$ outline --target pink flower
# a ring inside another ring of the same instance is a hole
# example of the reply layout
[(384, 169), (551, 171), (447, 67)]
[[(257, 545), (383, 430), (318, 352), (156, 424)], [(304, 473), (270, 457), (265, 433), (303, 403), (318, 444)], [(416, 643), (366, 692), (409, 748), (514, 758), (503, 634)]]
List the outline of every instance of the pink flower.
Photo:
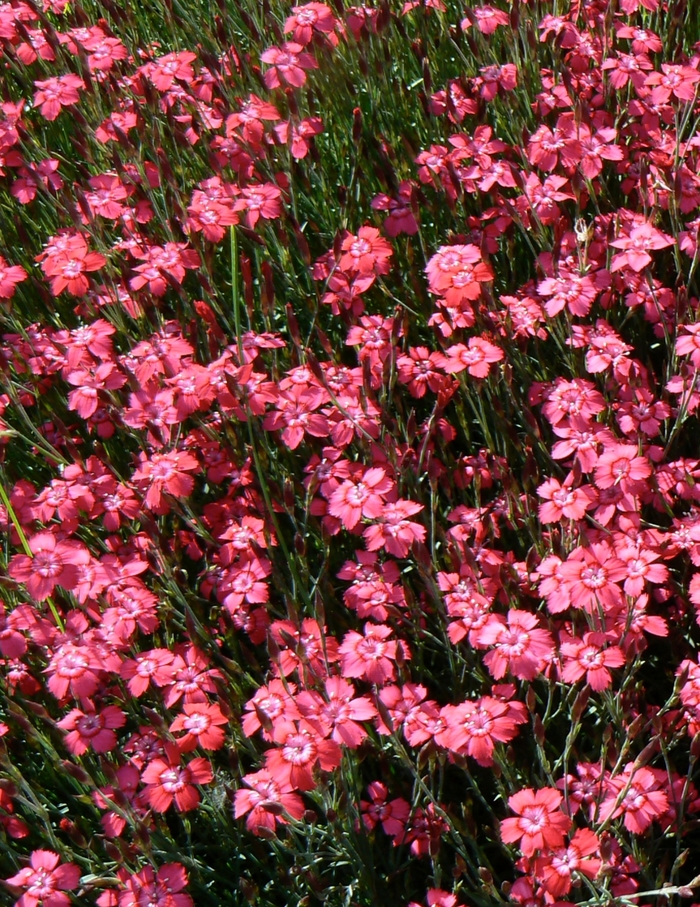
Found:
[(520, 841), (520, 847), (523, 854), (528, 857), (533, 855), (537, 850), (551, 849), (563, 846), (564, 837), (572, 822), (560, 809), (563, 797), (560, 792), (552, 788), (543, 788), (537, 791), (529, 788), (520, 791), (509, 798), (508, 806), (517, 814), (517, 818), (509, 818), (502, 821), (500, 825), (501, 840), (505, 843), (514, 843)]
[(118, 907), (174, 907), (193, 907), (192, 897), (182, 891), (188, 883), (186, 869), (180, 863), (169, 863), (160, 867), (156, 873), (152, 866), (147, 866), (139, 872), (130, 876), (126, 882), (125, 890), (120, 892), (118, 898)]
[(497, 679), (503, 678), (508, 670), (519, 679), (533, 680), (553, 658), (554, 642), (549, 631), (538, 627), (539, 621), (535, 614), (519, 610), (509, 610), (506, 621), (499, 615), (491, 615), (485, 625), (475, 633), (474, 644), (483, 648), (495, 646), (484, 658), (484, 663), (493, 677)]
[(135, 659), (127, 659), (121, 664), (120, 672), (121, 678), (127, 681), (127, 686), (131, 695), (137, 698), (144, 694), (151, 683), (159, 687), (165, 686), (173, 681), (175, 670), (175, 657), (170, 650), (160, 648), (146, 651), (138, 654)]
[(63, 234), (53, 238), (55, 244), (49, 244), (45, 252), (36, 258), (41, 261), (41, 267), (44, 274), (51, 279), (51, 292), (57, 296), (66, 289), (70, 295), (83, 296), (88, 291), (90, 284), (86, 273), (98, 270), (106, 264), (106, 258), (99, 253), (90, 252), (85, 238), (80, 234)]
[(595, 469), (595, 483), (598, 488), (605, 489), (620, 485), (622, 491), (633, 490), (633, 483), (639, 482), (649, 477), (652, 473), (652, 467), (647, 457), (639, 456), (637, 445), (611, 444), (598, 459)]
[(366, 528), (363, 534), (369, 551), (373, 551), (383, 547), (390, 554), (396, 557), (402, 558), (407, 556), (415, 541), (421, 543), (426, 539), (426, 530), (424, 526), (408, 519), (424, 509), (424, 505), (400, 498), (397, 502), (384, 504), (382, 511), (375, 524)]
[(186, 732), (183, 736), (177, 739), (178, 748), (184, 753), (189, 752), (199, 746), (207, 750), (218, 750), (223, 746), (225, 739), (225, 732), (222, 728), (230, 722), (223, 714), (219, 706), (215, 704), (208, 704), (204, 702), (186, 702), (183, 706), (183, 714), (178, 715), (169, 727), (171, 733), (182, 731)]
[(34, 82), (35, 87), (39, 89), (34, 96), (34, 106), (39, 108), (42, 115), (46, 120), (52, 121), (57, 118), (63, 107), (79, 103), (79, 90), (86, 88), (83, 80), (76, 75), (70, 73), (63, 76), (50, 78), (47, 80)]
[(437, 743), (453, 751), (471, 756), (482, 766), (493, 765), (493, 754), (496, 742), (505, 743), (509, 742), (517, 735), (516, 725), (527, 721), (523, 710), (517, 709), (507, 702), (486, 696), (476, 701), (467, 701), (455, 706), (445, 706), (440, 713), (446, 723), (445, 729), (434, 736)]
[(612, 678), (608, 668), (622, 666), (625, 662), (625, 656), (618, 646), (604, 646), (607, 640), (605, 634), (597, 632), (584, 633), (582, 640), (564, 637), (559, 646), (559, 650), (564, 662), (561, 678), (567, 683), (574, 683), (585, 677), (592, 690), (598, 692), (610, 686)]
[(627, 574), (625, 566), (621, 560), (615, 556), (613, 548), (606, 543), (593, 543), (588, 548), (578, 547), (573, 550), (567, 559), (558, 569), (558, 573), (574, 607), (583, 609), (592, 614), (597, 613), (600, 606), (607, 610), (622, 603), (622, 592), (617, 583), (625, 578)]
[(560, 523), (563, 517), (572, 520), (581, 520), (585, 514), (594, 504), (596, 500), (595, 490), (589, 486), (573, 488), (574, 474), (570, 472), (562, 485), (554, 478), (549, 479), (537, 488), (538, 496), (546, 502), (539, 505), (539, 516), (541, 521), (545, 523)]
[(275, 781), (284, 785), (289, 784), (296, 790), (306, 791), (313, 790), (316, 786), (313, 776), (313, 769), (319, 768), (325, 771), (332, 771), (341, 764), (341, 749), (335, 741), (320, 738), (316, 729), (306, 721), (298, 722), (280, 722), (273, 728), (273, 738), (278, 747), (267, 751), (265, 761), (266, 768)]
[(601, 823), (610, 817), (615, 818), (624, 815), (624, 825), (632, 833), (641, 834), (657, 819), (667, 811), (669, 806), (668, 795), (661, 788), (662, 784), (653, 771), (647, 768), (635, 768), (634, 763), (628, 763), (623, 772), (607, 781), (607, 796), (601, 805), (598, 818)]
[(234, 817), (239, 818), (247, 814), (246, 828), (254, 834), (260, 835), (265, 830), (274, 832), (277, 824), (288, 824), (287, 816), (299, 821), (305, 812), (304, 803), (291, 783), (277, 781), (270, 772), (264, 769), (255, 773), (244, 775), (242, 779), (247, 788), (241, 788), (234, 793)]
[(14, 907), (69, 907), (71, 899), (64, 892), (72, 890), (78, 886), (81, 874), (78, 866), (73, 863), (61, 863), (59, 854), (46, 850), (34, 850), (30, 857), (30, 865), (21, 870), (15, 875), (4, 880), (9, 885), (26, 890), (16, 903)]
[(686, 333), (679, 336), (676, 342), (676, 353), (680, 356), (690, 356), (690, 360), (696, 368), (700, 368), (700, 323), (695, 324), (689, 324), (678, 326)]
[(271, 733), (275, 723), (279, 720), (292, 721), (301, 718), (301, 714), (298, 709), (293, 697), (296, 691), (295, 685), (272, 679), (268, 685), (260, 687), (254, 696), (245, 705), (246, 712), (242, 718), (242, 728), (245, 735), (249, 737), (262, 729), (265, 739), (272, 740)]
[(37, 534), (30, 538), (29, 544), (33, 557), (22, 554), (13, 557), (8, 568), (9, 575), (15, 580), (26, 584), (27, 590), (32, 597), (40, 601), (49, 597), (57, 585), (69, 591), (79, 584), (79, 567), (90, 562), (89, 552), (81, 543), (74, 541), (59, 541), (54, 533), (46, 531)]
[(617, 240), (611, 241), (610, 245), (624, 251), (614, 256), (609, 271), (614, 272), (626, 266), (636, 272), (640, 272), (653, 261), (648, 251), (662, 249), (674, 244), (674, 239), (658, 230), (648, 223), (643, 223), (632, 228), (628, 236), (621, 236)]
[(188, 496), (194, 488), (194, 479), (188, 473), (201, 469), (198, 461), (189, 453), (181, 451), (171, 451), (165, 454), (153, 453), (149, 460), (143, 451), (140, 456), (141, 466), (133, 473), (133, 480), (143, 486), (147, 485), (145, 500), (146, 506), (151, 509), (159, 509), (164, 491), (176, 498), (183, 498)]
[(314, 32), (321, 34), (332, 34), (337, 24), (331, 10), (326, 4), (312, 2), (299, 6), (293, 6), (292, 15), (287, 18), (284, 27), (285, 33), (292, 32), (293, 41), (302, 45), (308, 45), (312, 39)]
[(20, 266), (10, 266), (4, 258), (0, 255), (0, 299), (9, 299), (13, 297), (16, 289), (17, 284), (27, 279), (28, 275), (24, 268)]
[(363, 226), (359, 230), (357, 235), (347, 234), (342, 242), (341, 247), (342, 254), (337, 267), (350, 274), (370, 275), (369, 274), (381, 275), (389, 273), (392, 253), (391, 245), (380, 235), (379, 230), (373, 227)]
[(152, 63), (148, 64), (144, 67), (150, 80), (159, 91), (169, 91), (177, 79), (189, 83), (194, 79), (194, 72), (191, 64), (197, 59), (197, 55), (189, 51), (172, 53), (159, 58)]
[(211, 765), (208, 760), (198, 757), (192, 760), (186, 765), (182, 767), (180, 752), (175, 744), (166, 744), (166, 757), (155, 759), (148, 764), (142, 775), (142, 782), (146, 785), (145, 794), (148, 803), (158, 812), (165, 812), (174, 801), (179, 812), (194, 810), (200, 804), (200, 795), (195, 785), (202, 785), (211, 783), (213, 776)]
[(341, 668), (345, 676), (361, 678), (378, 685), (382, 685), (396, 678), (395, 662), (400, 653), (404, 660), (410, 656), (404, 641), (388, 640), (392, 633), (392, 629), (385, 625), (374, 625), (366, 624), (364, 628), (364, 636), (354, 631), (346, 633), (338, 650), (341, 657)]
[[(509, 15), (505, 11), (486, 5), (487, 6), (473, 8), (473, 15), (478, 29), (484, 34), (489, 35), (494, 33), (499, 26), (505, 26), (509, 25)], [(471, 26), (471, 22), (468, 18), (461, 21), (461, 27), (464, 31)]]
[(345, 745), (352, 749), (357, 748), (368, 733), (359, 722), (365, 722), (377, 716), (377, 710), (368, 697), (358, 697), (352, 683), (337, 677), (332, 677), (325, 681), (325, 698), (320, 694), (313, 691), (303, 691), (297, 696), (296, 703), (302, 715), (324, 738), (330, 735), (337, 743)]
[(305, 51), (301, 44), (290, 42), (284, 44), (280, 47), (270, 47), (261, 54), (260, 58), (263, 63), (269, 64), (271, 68), (266, 71), (263, 78), (265, 85), (268, 89), (277, 88), (284, 84), (292, 88), (298, 88), (306, 83), (306, 70), (317, 69), (318, 64), (313, 56)]
[(601, 859), (592, 855), (599, 851), (600, 842), (593, 830), (582, 828), (576, 831), (568, 845), (553, 849), (549, 854), (543, 854), (536, 858), (534, 865), (535, 877), (540, 879), (548, 894), (555, 898), (559, 898), (569, 893), (575, 873), (579, 873), (591, 880), (595, 878), (602, 866)]
[(364, 826), (371, 831), (379, 822), (386, 834), (395, 837), (403, 833), (411, 810), (409, 803), (404, 798), (398, 798), (388, 801), (388, 788), (381, 782), (376, 781), (369, 784), (367, 788), (371, 801), (361, 800), (360, 805)]
[(57, 722), (57, 726), (70, 732), (65, 736), (65, 743), (70, 752), (75, 755), (82, 755), (90, 748), (96, 753), (105, 753), (116, 747), (117, 739), (114, 729), (122, 728), (126, 722), (126, 716), (124, 712), (115, 706), (102, 707), (98, 713), (93, 706), (85, 711), (76, 708), (71, 710), (64, 718)]
[(449, 373), (456, 373), (467, 369), (469, 374), (475, 377), (484, 378), (488, 376), (491, 364), (502, 361), (504, 357), (503, 351), (498, 347), (483, 338), (477, 338), (471, 337), (468, 342), (468, 346), (458, 344), (448, 348), (444, 368)]
[(345, 481), (332, 493), (329, 499), (328, 511), (331, 515), (340, 519), (344, 527), (350, 530), (354, 529), (361, 518), (375, 519), (381, 515), (385, 504), (385, 498), (394, 489), (394, 482), (388, 478), (384, 469), (380, 467), (374, 467), (365, 471), (360, 481)]

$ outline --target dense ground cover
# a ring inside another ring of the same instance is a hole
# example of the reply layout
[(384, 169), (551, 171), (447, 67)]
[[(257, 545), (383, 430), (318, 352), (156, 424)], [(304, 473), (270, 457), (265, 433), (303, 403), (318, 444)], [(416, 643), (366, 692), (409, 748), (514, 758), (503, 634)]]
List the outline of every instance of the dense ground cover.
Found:
[(4, 530), (0, 649), (0, 874), (7, 902), (27, 907), (205, 907), (209, 905), (438, 905), (664, 904), (697, 897), (700, 796), (700, 456), (699, 443), (700, 15), (693, 1), (518, 2), (468, 7), (447, 0), (367, 5), (263, 2), (11, 0), (0, 5), (2, 64), (0, 116), (0, 522)]

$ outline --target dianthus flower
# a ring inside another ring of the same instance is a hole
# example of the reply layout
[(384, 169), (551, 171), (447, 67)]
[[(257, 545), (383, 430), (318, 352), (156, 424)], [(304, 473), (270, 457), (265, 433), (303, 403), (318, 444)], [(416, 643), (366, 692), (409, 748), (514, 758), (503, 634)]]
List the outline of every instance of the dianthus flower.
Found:
[[(146, 867), (126, 880), (125, 889), (118, 894), (118, 907), (144, 907), (154, 905), (158, 907), (193, 907), (193, 902), (191, 897), (183, 891), (188, 881), (186, 871), (180, 863), (169, 863), (160, 867), (156, 873), (151, 865)], [(99, 899), (97, 904), (101, 907), (101, 903)]]
[(15, 904), (15, 907), (68, 907), (72, 899), (64, 892), (75, 889), (79, 883), (81, 874), (78, 866), (73, 863), (60, 863), (60, 854), (41, 849), (33, 851), (30, 857), (30, 865), (3, 881), (10, 886), (24, 889), (24, 893)]
[(667, 811), (669, 806), (668, 796), (662, 788), (662, 783), (652, 770), (645, 768), (635, 768), (634, 763), (628, 763), (623, 771), (615, 777), (607, 780), (607, 795), (599, 809), (599, 821), (603, 822), (609, 818), (615, 818), (624, 815), (624, 825), (632, 833), (641, 834), (657, 819)]
[(200, 794), (195, 785), (209, 784), (213, 779), (211, 764), (206, 759), (199, 757), (192, 759), (185, 767), (181, 763), (180, 751), (175, 744), (165, 744), (165, 758), (154, 758), (145, 768), (141, 780), (146, 785), (145, 796), (148, 803), (158, 812), (166, 812), (174, 801), (179, 812), (194, 810), (200, 803)]
[(123, 727), (126, 722), (126, 716), (124, 712), (115, 706), (109, 706), (103, 707), (97, 712), (93, 706), (84, 711), (80, 709), (72, 709), (64, 718), (57, 722), (57, 726), (68, 732), (64, 741), (69, 751), (75, 755), (82, 755), (90, 748), (96, 753), (104, 753), (110, 751), (116, 746), (117, 740), (115, 730)]
[(63, 107), (77, 104), (80, 100), (79, 91), (85, 88), (85, 84), (79, 76), (70, 73), (63, 76), (50, 78), (43, 81), (35, 81), (34, 85), (38, 90), (34, 96), (34, 106), (39, 108), (42, 115), (46, 120), (53, 121), (58, 117)]
[(526, 789), (520, 791), (509, 798), (508, 805), (517, 814), (517, 818), (509, 818), (502, 821), (500, 825), (501, 839), (506, 843), (520, 842), (520, 848), (525, 856), (532, 856), (538, 850), (553, 849), (564, 845), (564, 836), (570, 828), (571, 820), (560, 809), (563, 798), (560, 792), (552, 788), (543, 788), (538, 790)]
[(264, 769), (255, 773), (244, 775), (242, 780), (248, 787), (238, 789), (234, 796), (234, 817), (239, 818), (247, 814), (246, 828), (254, 834), (259, 835), (265, 831), (274, 832), (277, 824), (287, 824), (288, 820), (285, 814), (296, 820), (301, 820), (305, 811), (304, 803), (292, 784), (276, 780), (270, 772)]
[(185, 730), (185, 734), (176, 741), (180, 751), (184, 753), (189, 752), (199, 746), (207, 750), (218, 750), (223, 746), (225, 738), (223, 727), (229, 723), (217, 704), (208, 704), (204, 702), (184, 702), (183, 707), (183, 714), (178, 715), (169, 727), (171, 733)]
[(550, 631), (540, 628), (537, 616), (526, 611), (510, 610), (507, 616), (507, 622), (499, 615), (490, 615), (485, 625), (475, 633), (474, 644), (480, 648), (494, 647), (484, 658), (484, 663), (493, 677), (497, 679), (503, 678), (508, 670), (519, 679), (532, 680), (543, 670), (553, 657), (554, 645)]
[(14, 266), (8, 265), (7, 261), (0, 255), (0, 299), (9, 299), (13, 297), (16, 289), (17, 284), (27, 279), (28, 275), (24, 268), (20, 266)]
[(390, 640), (393, 631), (390, 627), (383, 625), (372, 625), (368, 623), (364, 628), (364, 636), (354, 631), (346, 633), (338, 650), (341, 657), (341, 666), (343, 674), (347, 677), (361, 678), (378, 685), (383, 685), (396, 677), (395, 661), (399, 655), (399, 647), (403, 658), (409, 657), (408, 649), (403, 641)]
[(414, 542), (423, 542), (426, 537), (426, 527), (408, 518), (422, 511), (425, 506), (405, 499), (399, 499), (398, 501), (384, 504), (382, 511), (375, 524), (367, 527), (363, 534), (368, 550), (372, 551), (383, 547), (390, 554), (396, 557), (402, 558), (407, 556)]
[(634, 484), (648, 478), (652, 473), (652, 465), (646, 457), (639, 456), (637, 446), (629, 444), (614, 444), (607, 448), (599, 457), (595, 467), (594, 480), (597, 487), (601, 489), (607, 489), (619, 484), (623, 491), (634, 491)]
[(546, 892), (554, 898), (558, 898), (568, 894), (578, 873), (591, 880), (597, 875), (602, 865), (601, 858), (592, 856), (598, 852), (600, 845), (599, 839), (593, 831), (586, 828), (577, 830), (567, 845), (554, 849), (548, 854), (544, 854), (536, 858), (534, 865), (534, 876), (541, 880)]
[(265, 766), (274, 780), (281, 784), (290, 784), (295, 790), (306, 791), (313, 790), (316, 785), (313, 776), (314, 769), (319, 768), (325, 771), (331, 771), (339, 766), (341, 761), (341, 749), (335, 741), (321, 738), (315, 728), (309, 723), (303, 720), (298, 722), (283, 721), (276, 724), (273, 730), (273, 739), (279, 746), (268, 751), (265, 755)]
[(391, 245), (380, 235), (379, 230), (373, 227), (363, 226), (358, 231), (357, 235), (349, 234), (343, 239), (341, 246), (342, 254), (337, 267), (350, 274), (370, 275), (368, 274), (380, 275), (387, 274), (390, 269), (390, 259), (392, 255)]
[(617, 645), (605, 647), (606, 635), (598, 632), (589, 632), (584, 634), (582, 639), (566, 638), (560, 641), (559, 650), (563, 660), (562, 679), (567, 683), (574, 683), (584, 678), (593, 691), (598, 692), (609, 687), (612, 680), (609, 668), (622, 666), (625, 662), (625, 655)]
[(507, 702), (486, 696), (476, 701), (467, 701), (455, 706), (445, 706), (440, 712), (446, 723), (446, 728), (434, 737), (437, 743), (453, 751), (471, 756), (482, 766), (493, 766), (493, 754), (496, 743), (508, 743), (517, 735), (516, 725), (524, 722), (527, 718)]
[(292, 88), (298, 88), (306, 83), (306, 70), (317, 69), (319, 65), (312, 54), (305, 52), (303, 46), (295, 42), (288, 42), (279, 47), (273, 46), (264, 51), (260, 57), (261, 62), (269, 64), (270, 68), (265, 73), (263, 77), (265, 85), (268, 89), (280, 88), (283, 84)]
[(40, 601), (49, 597), (57, 585), (70, 591), (79, 583), (79, 566), (88, 564), (90, 560), (89, 552), (79, 541), (59, 540), (54, 533), (46, 531), (38, 533), (29, 539), (29, 546), (32, 553), (31, 557), (24, 554), (15, 555), (9, 564), (8, 573), (15, 580), (25, 584), (30, 595)]

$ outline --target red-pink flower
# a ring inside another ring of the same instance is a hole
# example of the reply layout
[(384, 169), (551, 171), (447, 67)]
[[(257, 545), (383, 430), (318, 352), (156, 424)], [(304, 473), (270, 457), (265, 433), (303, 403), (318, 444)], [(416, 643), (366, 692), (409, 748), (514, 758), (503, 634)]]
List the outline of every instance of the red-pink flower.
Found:
[(85, 88), (85, 84), (79, 76), (70, 73), (63, 76), (50, 78), (43, 81), (35, 81), (34, 85), (38, 90), (34, 96), (34, 106), (39, 108), (42, 115), (45, 119), (51, 121), (57, 118), (63, 107), (69, 106), (79, 103), (79, 91)]
[(510, 742), (517, 734), (516, 726), (527, 721), (521, 702), (516, 704), (520, 709), (515, 708), (513, 704), (487, 696), (475, 701), (466, 701), (456, 706), (445, 706), (440, 713), (446, 724), (445, 729), (435, 735), (435, 742), (455, 752), (463, 753), (472, 757), (482, 766), (489, 766), (493, 764), (493, 751), (497, 742), (504, 743)]
[(157, 812), (165, 812), (174, 801), (179, 812), (194, 810), (200, 803), (200, 794), (195, 785), (209, 784), (213, 779), (212, 767), (209, 761), (200, 757), (195, 758), (186, 765), (182, 766), (180, 752), (175, 744), (166, 744), (166, 758), (156, 758), (148, 764), (142, 775), (142, 781), (146, 786), (145, 795), (148, 802)]
[(250, 737), (262, 728), (265, 739), (272, 740), (271, 733), (275, 723), (279, 720), (293, 721), (302, 718), (293, 697), (296, 692), (296, 686), (273, 678), (268, 685), (260, 687), (252, 698), (245, 705), (246, 712), (242, 718), (242, 728), (245, 735)]
[(475, 633), (474, 644), (479, 647), (493, 647), (484, 658), (484, 663), (494, 679), (500, 679), (509, 671), (516, 677), (526, 680), (533, 680), (546, 666), (552, 659), (554, 651), (554, 641), (549, 631), (541, 628), (537, 616), (528, 612), (513, 609), (508, 612), (506, 621), (499, 615), (490, 615), (485, 625)]
[(583, 875), (590, 880), (594, 879), (600, 870), (602, 863), (601, 858), (592, 856), (598, 852), (600, 845), (599, 839), (591, 829), (583, 828), (577, 830), (567, 845), (554, 849), (549, 853), (538, 856), (534, 863), (534, 875), (541, 881), (548, 894), (555, 898), (559, 898), (569, 893), (577, 873)]
[(611, 247), (624, 250), (613, 257), (609, 271), (614, 272), (626, 266), (638, 273), (653, 262), (649, 251), (662, 249), (674, 244), (675, 240), (670, 236), (663, 233), (648, 223), (643, 223), (632, 227), (628, 235), (624, 235), (610, 242)]
[(273, 728), (273, 741), (279, 745), (265, 754), (265, 766), (275, 781), (282, 784), (289, 784), (296, 790), (306, 791), (313, 790), (316, 785), (313, 776), (314, 769), (319, 768), (325, 771), (332, 771), (341, 764), (341, 749), (335, 741), (320, 738), (317, 731), (311, 724), (303, 720), (298, 722), (281, 721)]
[(57, 726), (68, 731), (65, 738), (65, 743), (70, 752), (75, 755), (82, 755), (90, 748), (96, 753), (104, 753), (110, 751), (116, 746), (117, 740), (114, 730), (123, 727), (126, 722), (126, 716), (124, 712), (115, 706), (109, 706), (103, 707), (97, 712), (93, 706), (85, 711), (76, 708), (71, 710), (64, 718), (57, 722)]
[(325, 738), (330, 735), (333, 740), (354, 749), (366, 738), (367, 732), (360, 722), (365, 722), (377, 716), (377, 710), (369, 698), (364, 696), (358, 697), (352, 684), (342, 678), (332, 677), (325, 681), (325, 699), (321, 694), (314, 691), (303, 691), (296, 697), (296, 703), (301, 713), (311, 726), (315, 727), (320, 735)]
[(60, 854), (41, 849), (32, 852), (29, 865), (14, 875), (4, 880), (6, 884), (25, 890), (14, 906), (18, 907), (69, 907), (71, 900), (64, 892), (72, 890), (78, 886), (81, 874), (78, 866), (73, 863), (60, 863)]
[(294, 42), (288, 42), (279, 47), (273, 46), (264, 51), (260, 57), (261, 61), (270, 65), (263, 78), (265, 85), (268, 89), (278, 88), (283, 84), (293, 88), (301, 87), (306, 81), (306, 70), (318, 69), (318, 64), (312, 54), (305, 52), (302, 45)]
[(560, 523), (563, 517), (572, 520), (580, 520), (594, 504), (597, 496), (594, 489), (589, 486), (573, 488), (574, 474), (570, 472), (562, 484), (554, 478), (547, 479), (537, 490), (538, 496), (546, 502), (539, 505), (539, 516), (541, 521), (545, 523)]
[(127, 659), (121, 664), (120, 672), (121, 678), (127, 681), (127, 686), (131, 695), (137, 698), (144, 694), (151, 684), (161, 687), (173, 682), (176, 668), (174, 655), (169, 649), (157, 648), (140, 653), (133, 659)]
[(559, 566), (558, 573), (574, 607), (583, 609), (592, 614), (597, 613), (600, 606), (607, 610), (622, 603), (622, 589), (616, 584), (628, 575), (624, 563), (615, 556), (614, 549), (607, 543), (601, 542), (585, 547), (577, 547), (570, 554), (566, 561)]
[(288, 448), (293, 451), (300, 445), (306, 432), (315, 437), (324, 437), (328, 435), (330, 427), (327, 417), (314, 411), (328, 400), (327, 393), (321, 388), (306, 388), (296, 384), (291, 389), (279, 391), (276, 403), (277, 409), (266, 416), (262, 427), (268, 431), (282, 429), (281, 437)]
[(625, 655), (617, 645), (605, 646), (607, 640), (605, 634), (597, 632), (588, 632), (580, 639), (563, 637), (559, 645), (559, 651), (563, 659), (562, 679), (567, 683), (574, 683), (585, 677), (587, 682), (594, 691), (598, 692), (610, 686), (612, 678), (608, 668), (622, 666), (625, 662)]
[(392, 503), (385, 503), (376, 523), (366, 528), (363, 534), (368, 551), (373, 551), (383, 547), (391, 555), (401, 558), (406, 557), (415, 542), (423, 542), (426, 537), (426, 530), (424, 526), (408, 518), (424, 510), (424, 505), (408, 500), (401, 499)]
[(403, 659), (410, 657), (406, 644), (389, 638), (392, 634), (392, 629), (385, 625), (371, 625), (367, 623), (364, 628), (364, 636), (354, 631), (346, 633), (339, 648), (342, 672), (347, 677), (362, 678), (381, 686), (396, 678), (395, 662), (400, 653)]
[(662, 783), (652, 770), (643, 767), (638, 769), (633, 763), (628, 763), (622, 773), (607, 781), (607, 795), (600, 807), (598, 818), (601, 822), (624, 815), (624, 825), (632, 833), (641, 835), (654, 821), (668, 811), (669, 802), (667, 793), (662, 789)]
[(284, 27), (285, 33), (292, 32), (293, 41), (302, 45), (308, 45), (312, 39), (314, 32), (321, 34), (331, 34), (335, 29), (336, 21), (331, 10), (327, 5), (316, 2), (312, 2), (299, 6), (293, 6), (292, 15), (287, 18)]
[(180, 80), (190, 84), (194, 77), (194, 72), (191, 64), (197, 59), (197, 55), (189, 50), (182, 52), (171, 53), (159, 58), (152, 63), (148, 64), (144, 67), (150, 80), (159, 91), (166, 91), (172, 88), (175, 81)]
[(223, 746), (225, 738), (223, 727), (229, 723), (218, 705), (201, 702), (185, 702), (183, 706), (183, 714), (178, 715), (169, 727), (171, 733), (185, 731), (185, 735), (176, 739), (179, 750), (184, 753), (189, 752), (199, 746), (207, 750), (218, 750)]
[[(507, 26), (510, 21), (508, 13), (502, 10), (493, 7), (489, 5), (481, 7), (475, 7), (472, 12), (473, 18), (478, 29), (484, 34), (489, 35), (494, 33), (499, 26)], [(472, 24), (471, 18), (464, 18), (461, 23), (462, 30), (467, 30)]]
[(145, 501), (146, 506), (151, 509), (160, 508), (163, 491), (177, 498), (183, 498), (191, 494), (194, 487), (194, 478), (188, 473), (201, 469), (195, 457), (184, 451), (171, 451), (165, 454), (154, 453), (149, 460), (144, 452), (140, 457), (140, 467), (133, 473), (133, 480), (143, 486), (147, 486)]
[(628, 444), (611, 444), (598, 459), (595, 469), (595, 483), (598, 488), (604, 489), (619, 485), (623, 491), (634, 490), (633, 483), (639, 482), (649, 477), (652, 472), (652, 466), (647, 458), (639, 455), (637, 446)]
[(364, 825), (370, 831), (380, 822), (386, 834), (395, 837), (403, 833), (411, 810), (410, 805), (403, 797), (388, 801), (388, 789), (384, 783), (376, 781), (368, 784), (369, 801), (361, 800), (360, 805)]
[(70, 295), (83, 296), (91, 286), (86, 273), (98, 270), (106, 264), (106, 258), (99, 253), (89, 251), (85, 238), (80, 234), (64, 234), (53, 239), (57, 241), (55, 245), (49, 245), (44, 253), (36, 258), (42, 262), (41, 267), (44, 274), (51, 279), (51, 290), (54, 295), (58, 295), (66, 289)]
[[(193, 907), (192, 898), (183, 891), (188, 882), (186, 869), (179, 863), (169, 863), (160, 867), (156, 873), (152, 866), (147, 866), (127, 879), (124, 890), (118, 894), (118, 907), (153, 907)], [(99, 899), (98, 904), (102, 907)]]
[(342, 242), (341, 247), (342, 254), (338, 263), (339, 268), (349, 274), (373, 275), (383, 275), (389, 272), (392, 253), (391, 245), (380, 235), (379, 230), (373, 227), (363, 226), (358, 231), (357, 235), (350, 234), (346, 235)]
[(345, 528), (351, 530), (357, 525), (361, 518), (370, 519), (376, 519), (383, 512), (386, 496), (394, 489), (394, 482), (388, 478), (384, 469), (380, 467), (372, 467), (364, 472), (359, 481), (345, 481), (332, 493), (329, 499), (328, 513), (340, 520)]
[(675, 345), (676, 353), (680, 356), (690, 356), (690, 360), (695, 367), (700, 369), (700, 323), (695, 324), (685, 324), (678, 327), (686, 332), (678, 337)]
[(9, 299), (13, 297), (16, 289), (17, 284), (27, 279), (28, 275), (24, 268), (20, 266), (12, 266), (8, 264), (5, 258), (0, 255), (0, 299)]
[(254, 834), (259, 835), (265, 831), (273, 832), (277, 824), (288, 824), (285, 814), (296, 820), (300, 820), (305, 812), (304, 803), (291, 783), (276, 780), (270, 772), (264, 769), (255, 773), (244, 775), (242, 781), (249, 787), (238, 789), (234, 796), (234, 817), (239, 818), (247, 814), (246, 828)]
[(445, 371), (452, 373), (457, 373), (467, 369), (469, 374), (475, 377), (484, 378), (488, 376), (491, 364), (502, 361), (504, 357), (503, 351), (498, 347), (483, 338), (471, 337), (468, 342), (468, 346), (457, 344), (448, 348), (444, 365)]
[(254, 228), (260, 218), (267, 220), (279, 218), (282, 213), (281, 190), (276, 186), (270, 183), (258, 185), (251, 184), (240, 190), (240, 195), (234, 205), (234, 212), (244, 211), (245, 223), (250, 229)]
[(570, 828), (571, 820), (560, 809), (563, 797), (560, 792), (552, 788), (543, 788), (535, 791), (529, 787), (509, 797), (508, 804), (517, 817), (503, 820), (500, 825), (501, 839), (506, 843), (520, 842), (520, 849), (525, 856), (530, 857), (538, 850), (552, 849), (562, 846), (564, 842), (564, 836)]
[(57, 585), (69, 591), (77, 586), (80, 578), (79, 566), (90, 563), (89, 551), (79, 542), (58, 540), (57, 535), (48, 531), (38, 533), (29, 539), (29, 546), (33, 556), (21, 554), (13, 557), (8, 568), (9, 575), (17, 581), (25, 584), (30, 595), (39, 601), (49, 597)]

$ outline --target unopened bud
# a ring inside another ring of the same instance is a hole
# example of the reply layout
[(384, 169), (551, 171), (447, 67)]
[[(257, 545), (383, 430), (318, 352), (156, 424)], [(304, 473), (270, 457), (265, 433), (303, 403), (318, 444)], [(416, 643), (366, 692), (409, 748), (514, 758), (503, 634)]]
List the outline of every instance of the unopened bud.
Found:
[(574, 724), (579, 721), (586, 708), (590, 695), (590, 688), (587, 684), (577, 696), (572, 708), (572, 721)]

